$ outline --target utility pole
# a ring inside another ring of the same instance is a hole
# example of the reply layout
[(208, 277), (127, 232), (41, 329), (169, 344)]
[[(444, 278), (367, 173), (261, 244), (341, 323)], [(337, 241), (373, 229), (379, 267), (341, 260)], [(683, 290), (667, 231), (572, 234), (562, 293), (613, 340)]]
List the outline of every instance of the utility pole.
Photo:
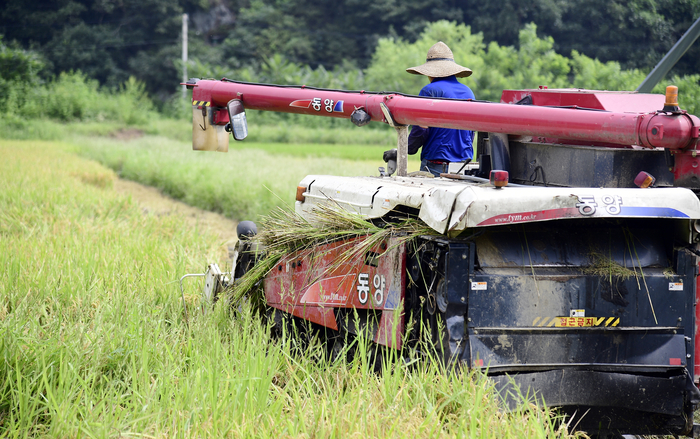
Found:
[[(188, 81), (187, 74), (188, 48), (188, 14), (184, 13), (182, 16), (182, 82), (184, 83)], [(187, 97), (187, 88), (183, 84), (182, 89), (182, 95), (184, 101)]]

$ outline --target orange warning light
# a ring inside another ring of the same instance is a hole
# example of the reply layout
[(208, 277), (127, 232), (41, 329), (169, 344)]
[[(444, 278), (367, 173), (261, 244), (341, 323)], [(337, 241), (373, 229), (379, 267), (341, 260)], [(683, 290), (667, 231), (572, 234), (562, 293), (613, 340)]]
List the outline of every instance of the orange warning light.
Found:
[(635, 185), (641, 188), (647, 188), (651, 186), (655, 183), (655, 177), (645, 171), (641, 171), (636, 177), (634, 181)]
[(676, 86), (667, 86), (666, 88), (665, 101), (665, 106), (678, 106), (678, 87)]
[(678, 86), (667, 86), (666, 89), (665, 99), (665, 103), (663, 109), (664, 112), (677, 113), (682, 113), (678, 105)]
[(296, 201), (302, 202), (302, 204), (305, 200), (304, 191), (305, 193), (307, 189), (308, 188), (303, 186), (299, 186), (297, 187), (296, 196)]
[(492, 170), (490, 173), (490, 183), (497, 188), (501, 188), (507, 185), (509, 179), (509, 175), (507, 171), (499, 170)]

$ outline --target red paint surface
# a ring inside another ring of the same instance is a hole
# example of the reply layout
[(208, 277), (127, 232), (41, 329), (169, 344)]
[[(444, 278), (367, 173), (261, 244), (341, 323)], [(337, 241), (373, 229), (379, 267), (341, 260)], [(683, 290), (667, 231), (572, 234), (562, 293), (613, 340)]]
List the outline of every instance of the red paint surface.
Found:
[(684, 152), (678, 152), (673, 154), (674, 158), (674, 179), (679, 180), (689, 178), (694, 176), (700, 181), (700, 157), (693, 157), (692, 151), (686, 151)]
[[(264, 279), (265, 299), (270, 306), (326, 327), (337, 330), (334, 308), (372, 309), (381, 311), (380, 321), (374, 339), (379, 344), (399, 348), (404, 327), (402, 306), (405, 289), (405, 244), (399, 244), (392, 238), (372, 248), (374, 266), (365, 262), (365, 255), (360, 254), (347, 260), (343, 254), (358, 245), (366, 237), (361, 237), (330, 243), (284, 257)], [(362, 302), (361, 290), (366, 291), (366, 302)], [(344, 263), (336, 263), (345, 259)]]
[(402, 336), (404, 329), (404, 321), (402, 313), (402, 310), (383, 310), (382, 314), (377, 332), (373, 342), (398, 349), (400, 349), (402, 345)]
[(544, 106), (574, 107), (619, 112), (651, 113), (663, 108), (666, 96), (659, 94), (644, 94), (629, 92), (618, 92), (587, 90), (557, 89), (548, 89), (546, 90), (504, 90), (501, 99), (501, 103), (514, 104), (527, 96), (531, 97), (534, 106)]
[(491, 217), (479, 223), (478, 226), (519, 223), (525, 222), (546, 220), (551, 219), (575, 217), (582, 217), (583, 215), (579, 212), (578, 208), (572, 207), (574, 208), (561, 208), (545, 210), (502, 214)]

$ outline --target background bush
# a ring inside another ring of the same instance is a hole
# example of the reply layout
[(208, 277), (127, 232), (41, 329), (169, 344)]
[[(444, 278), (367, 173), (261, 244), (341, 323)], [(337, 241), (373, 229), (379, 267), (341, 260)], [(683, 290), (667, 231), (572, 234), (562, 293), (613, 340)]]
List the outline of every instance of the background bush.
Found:
[[(191, 76), (203, 78), (227, 76), (238, 80), (278, 84), (291, 84), (352, 90), (390, 91), (415, 94), (428, 82), (425, 76), (407, 74), (406, 68), (423, 63), (428, 49), (437, 41), (443, 41), (451, 47), (457, 62), (472, 69), (474, 74), (462, 81), (473, 89), (478, 99), (498, 102), (504, 89), (527, 89), (545, 85), (551, 88), (582, 88), (598, 90), (634, 90), (648, 73), (637, 69), (625, 70), (615, 61), (602, 62), (575, 51), (568, 58), (554, 51), (555, 41), (550, 37), (538, 38), (536, 25), (530, 23), (519, 32), (519, 46), (500, 46), (494, 42), (486, 44), (481, 33), (473, 33), (468, 25), (443, 20), (428, 24), (416, 40), (411, 42), (395, 37), (379, 39), (369, 66), (363, 70), (348, 63), (337, 66), (334, 70), (297, 64), (278, 54), (269, 57), (256, 69), (249, 66), (227, 71), (223, 66), (194, 59), (189, 64)], [(148, 130), (162, 118), (190, 118), (189, 103), (174, 95), (158, 112), (149, 97), (143, 84), (132, 77), (116, 88), (100, 87), (97, 81), (80, 72), (64, 72), (50, 80), (41, 80), (40, 73), (44, 64), (38, 55), (4, 43), (0, 38), (0, 111), (4, 127), (21, 126), (31, 120), (54, 120), (64, 122), (113, 122)], [(346, 120), (279, 113), (251, 112), (250, 123), (268, 129), (258, 141), (346, 143), (333, 131), (352, 128)], [(666, 78), (653, 91), (662, 94), (667, 84), (678, 84), (680, 105), (694, 115), (700, 112), (700, 75)], [(370, 124), (369, 128), (354, 132), (359, 139), (350, 143), (365, 143), (392, 144), (393, 131), (380, 124)], [(327, 130), (313, 135), (300, 132), (299, 127)]]

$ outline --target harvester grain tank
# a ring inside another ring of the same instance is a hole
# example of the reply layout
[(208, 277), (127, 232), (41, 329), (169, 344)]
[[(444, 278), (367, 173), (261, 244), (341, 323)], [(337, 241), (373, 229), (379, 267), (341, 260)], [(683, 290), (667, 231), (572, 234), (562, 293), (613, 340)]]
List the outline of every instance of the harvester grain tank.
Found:
[[(700, 395), (693, 382), (698, 380), (696, 309), (700, 207), (700, 164), (697, 155), (700, 119), (679, 109), (671, 88), (667, 96), (583, 90), (506, 90), (499, 103), (427, 98), (394, 93), (385, 94), (243, 83), (226, 80), (192, 80), (187, 84), (193, 91), (193, 149), (226, 151), (231, 130), (236, 139), (246, 138), (245, 110), (267, 110), (350, 119), (359, 126), (371, 121), (390, 124), (398, 132), (397, 176), (385, 171), (375, 177), (306, 176), (299, 184), (295, 212), (313, 222), (320, 206), (335, 206), (380, 224), (400, 218), (417, 218), (433, 231), (409, 244), (389, 238), (339, 265), (332, 263), (345, 249), (363, 240), (361, 236), (286, 255), (267, 275), (263, 283), (268, 307), (326, 329), (329, 344), (342, 342), (345, 336), (369, 330), (376, 344), (400, 350), (417, 337), (408, 320), (424, 322), (444, 362), (484, 370), (505, 397), (515, 387), (577, 418), (572, 424), (594, 435), (629, 433), (694, 435), (693, 412)], [(477, 130), (478, 163), (437, 178), (405, 171), (407, 124)], [(233, 266), (232, 277), (237, 278), (246, 270)]]

